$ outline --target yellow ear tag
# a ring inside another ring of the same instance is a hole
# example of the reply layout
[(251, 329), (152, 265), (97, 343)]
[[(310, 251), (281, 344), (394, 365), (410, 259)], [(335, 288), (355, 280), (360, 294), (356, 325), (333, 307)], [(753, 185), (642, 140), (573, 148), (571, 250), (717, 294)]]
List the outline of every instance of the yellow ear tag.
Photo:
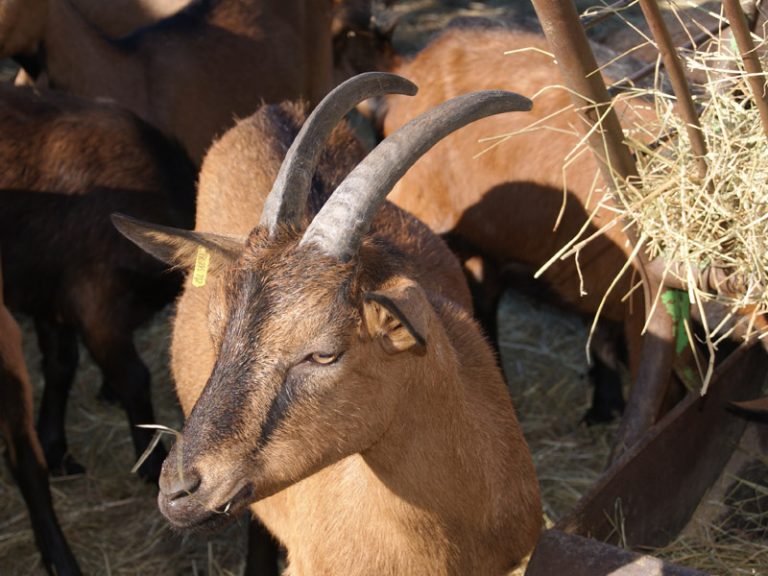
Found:
[(198, 246), (192, 280), (192, 285), (195, 287), (203, 287), (206, 283), (210, 259), (210, 254), (203, 246)]

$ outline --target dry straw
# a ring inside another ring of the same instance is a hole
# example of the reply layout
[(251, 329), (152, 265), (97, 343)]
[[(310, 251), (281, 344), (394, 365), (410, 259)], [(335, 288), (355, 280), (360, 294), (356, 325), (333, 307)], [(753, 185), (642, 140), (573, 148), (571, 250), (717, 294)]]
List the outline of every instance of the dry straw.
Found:
[[(749, 102), (749, 91), (735, 46), (712, 35), (706, 51), (689, 51), (682, 54), (688, 69), (700, 81), (693, 88), (708, 148), (706, 180), (701, 180), (688, 138), (687, 127), (674, 110), (675, 102), (657, 67), (653, 89), (635, 89), (622, 96), (655, 111), (656, 120), (625, 132), (628, 144), (636, 159), (642, 185), (629, 183), (612, 195), (605, 195), (602, 206), (587, 205), (591, 214), (603, 207), (615, 214), (615, 219), (601, 227), (600, 234), (612, 226), (635, 227), (641, 246), (650, 259), (661, 257), (665, 262), (663, 275), (670, 279), (676, 275), (689, 286), (689, 300), (700, 309), (705, 332), (703, 339), (711, 352), (738, 328), (740, 335), (763, 336), (758, 316), (768, 310), (768, 153), (768, 145), (757, 109)], [(734, 478), (733, 495), (717, 504), (722, 513), (706, 520), (694, 519), (701, 529), (681, 536), (663, 550), (651, 551), (669, 560), (714, 574), (768, 574), (768, 492), (764, 474), (756, 479)], [(568, 454), (567, 440), (581, 436), (576, 428), (555, 438), (540, 437), (542, 425), (552, 425), (543, 412), (567, 414), (567, 407), (550, 404), (541, 412), (526, 404), (529, 396), (524, 392), (516, 398), (523, 414), (522, 421), (536, 458), (547, 514), (554, 519), (567, 512), (573, 502), (568, 500), (583, 491), (578, 480), (578, 466)], [(709, 268), (722, 269), (728, 278), (740, 278), (738, 293), (716, 294), (702, 291), (688, 281)], [(607, 436), (596, 436), (593, 444), (570, 445), (582, 458), (593, 461), (586, 468), (585, 480), (598, 472), (611, 437), (609, 429)], [(572, 257), (578, 262), (579, 252), (592, 239), (582, 235), (573, 239), (549, 262)], [(645, 43), (653, 43), (635, 19), (624, 23), (642, 36)], [(700, 369), (704, 383), (712, 367), (701, 361)], [(704, 14), (704, 10), (680, 1), (696, 15)], [(684, 22), (690, 30), (703, 31), (705, 26)], [(571, 156), (581, 154), (586, 143), (583, 139)], [(617, 513), (615, 529), (621, 534), (621, 515)], [(562, 461), (550, 468), (549, 457)], [(686, 327), (689, 340), (693, 339), (690, 325)], [(720, 18), (718, 14), (706, 13), (707, 18)], [(765, 42), (755, 38), (761, 51)], [(654, 305), (659, 305), (659, 295), (654, 295)]]
[[(579, 251), (600, 233), (614, 226), (633, 227), (639, 240), (634, 250), (644, 250), (649, 260), (660, 258), (664, 263), (663, 277), (688, 286), (689, 299), (700, 317), (710, 358), (721, 341), (736, 334), (744, 338), (766, 336), (766, 325), (759, 317), (768, 310), (768, 169), (768, 144), (758, 111), (749, 98), (750, 92), (735, 44), (712, 34), (705, 48), (681, 53), (688, 68), (700, 81), (693, 87), (694, 99), (701, 115), (701, 129), (707, 144), (707, 175), (702, 179), (688, 136), (688, 126), (675, 110), (676, 99), (665, 86), (661, 71), (657, 67), (653, 89), (634, 89), (621, 97), (637, 108), (653, 109), (655, 118), (626, 131), (626, 141), (636, 160), (640, 182), (627, 182), (602, 197), (599, 205), (590, 209), (593, 214), (603, 207), (616, 216), (590, 238), (578, 236), (565, 246), (538, 273), (557, 260), (574, 257), (578, 266)], [(716, 293), (699, 287), (696, 280), (717, 270), (721, 290)], [(705, 392), (713, 365), (700, 360), (699, 365)], [(765, 50), (765, 41), (755, 38), (758, 52)], [(636, 24), (626, 21), (627, 26), (642, 34)], [(688, 29), (704, 29), (688, 22)], [(651, 43), (650, 37), (643, 34), (644, 43)], [(718, 14), (706, 13), (709, 18), (720, 18)], [(659, 306), (657, 293), (652, 300)]]
[[(698, 177), (696, 159), (691, 150), (685, 123), (674, 111), (674, 99), (659, 89), (653, 92), (658, 125), (650, 130), (670, 135), (652, 145), (631, 138), (628, 142), (635, 155), (642, 186), (628, 185), (617, 190), (616, 195), (623, 220), (636, 225), (647, 239), (645, 247), (650, 258), (662, 257), (666, 263), (668, 272), (686, 282), (708, 268), (722, 269), (729, 278), (737, 279), (741, 290), (717, 295), (691, 287), (692, 302), (716, 301), (734, 311), (748, 309), (758, 314), (768, 311), (768, 252), (766, 248), (768, 229), (768, 165), (765, 161), (768, 145), (757, 109), (743, 95), (749, 93), (744, 76), (739, 70), (738, 56), (732, 52), (730, 43), (712, 41), (720, 57), (714, 58), (704, 51), (693, 51), (685, 57), (689, 67), (703, 74), (706, 80), (696, 98), (701, 107), (701, 126), (708, 148), (706, 159), (709, 170), (704, 180)], [(709, 332), (711, 339), (723, 338), (720, 326), (712, 325)]]

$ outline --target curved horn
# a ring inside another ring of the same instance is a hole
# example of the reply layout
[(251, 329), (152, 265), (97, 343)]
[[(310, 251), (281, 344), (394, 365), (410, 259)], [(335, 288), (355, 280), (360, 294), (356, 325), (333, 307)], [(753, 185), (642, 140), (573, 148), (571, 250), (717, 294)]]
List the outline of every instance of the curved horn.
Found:
[(346, 261), (356, 253), (364, 235), (368, 230), (373, 217), (391, 189), (410, 167), (435, 144), (450, 133), (478, 119), (505, 112), (531, 110), (532, 102), (521, 95), (509, 92), (488, 90), (456, 97), (422, 114), (402, 127), (378, 145), (343, 181), (318, 213), (306, 231), (301, 241), (302, 245), (312, 243), (318, 246), (327, 254)]
[(376, 72), (357, 75), (341, 84), (324, 97), (307, 119), (288, 151), (271, 190), (265, 202), (259, 225), (267, 226), (271, 236), (279, 222), (297, 225), (305, 213), (306, 202), (310, 190), (312, 177), (317, 164), (320, 152), (332, 131), (345, 115), (359, 103), (371, 97), (393, 93), (413, 95), (418, 91), (416, 85), (404, 78), (393, 74)]

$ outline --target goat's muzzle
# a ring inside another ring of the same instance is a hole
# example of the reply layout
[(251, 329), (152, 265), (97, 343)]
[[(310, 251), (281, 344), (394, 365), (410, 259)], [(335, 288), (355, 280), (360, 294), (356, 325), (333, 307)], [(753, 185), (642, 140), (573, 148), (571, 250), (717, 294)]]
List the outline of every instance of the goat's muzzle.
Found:
[(160, 510), (174, 527), (182, 529), (215, 529), (227, 523), (246, 507), (250, 501), (252, 491), (250, 485), (238, 487), (234, 485), (232, 495), (224, 497), (218, 502), (214, 493), (220, 492), (210, 487), (207, 489), (201, 475), (192, 467), (186, 465), (176, 446), (170, 452), (163, 465), (159, 482), (158, 506)]

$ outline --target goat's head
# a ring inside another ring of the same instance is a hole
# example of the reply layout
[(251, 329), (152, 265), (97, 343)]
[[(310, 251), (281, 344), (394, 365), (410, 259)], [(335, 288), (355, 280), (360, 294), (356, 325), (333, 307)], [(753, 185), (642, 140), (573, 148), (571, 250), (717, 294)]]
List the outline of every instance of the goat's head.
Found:
[(528, 109), (531, 102), (515, 94), (500, 92), (476, 93), (455, 99), (414, 120), (380, 145), (350, 173), (303, 232), (307, 194), (319, 149), (338, 120), (361, 99), (385, 92), (414, 93), (415, 86), (394, 75), (373, 73), (356, 77), (333, 91), (309, 117), (288, 154), (265, 205), (260, 224), (245, 240), (151, 226), (121, 217), (114, 219), (119, 229), (147, 251), (176, 266), (191, 267), (204, 256), (210, 277), (209, 329), (216, 356), (215, 366), (165, 464), (159, 499), (161, 510), (177, 526), (190, 527), (213, 524), (351, 454), (368, 451), (385, 434), (413, 376), (426, 369), (425, 359), (439, 330), (437, 315), (416, 280), (408, 260), (382, 237), (367, 234), (370, 223), (389, 190), (415, 160), (446, 134), (473, 120), (496, 113)]
[(0, 0), (0, 58), (11, 57), (18, 57), (23, 58), (33, 56), (37, 54), (43, 35), (47, 19), (47, 0)]
[(334, 4), (332, 28), (334, 68), (340, 81), (359, 73), (374, 70), (392, 70), (399, 61), (392, 42), (393, 35), (399, 19), (381, 0), (336, 0)]

